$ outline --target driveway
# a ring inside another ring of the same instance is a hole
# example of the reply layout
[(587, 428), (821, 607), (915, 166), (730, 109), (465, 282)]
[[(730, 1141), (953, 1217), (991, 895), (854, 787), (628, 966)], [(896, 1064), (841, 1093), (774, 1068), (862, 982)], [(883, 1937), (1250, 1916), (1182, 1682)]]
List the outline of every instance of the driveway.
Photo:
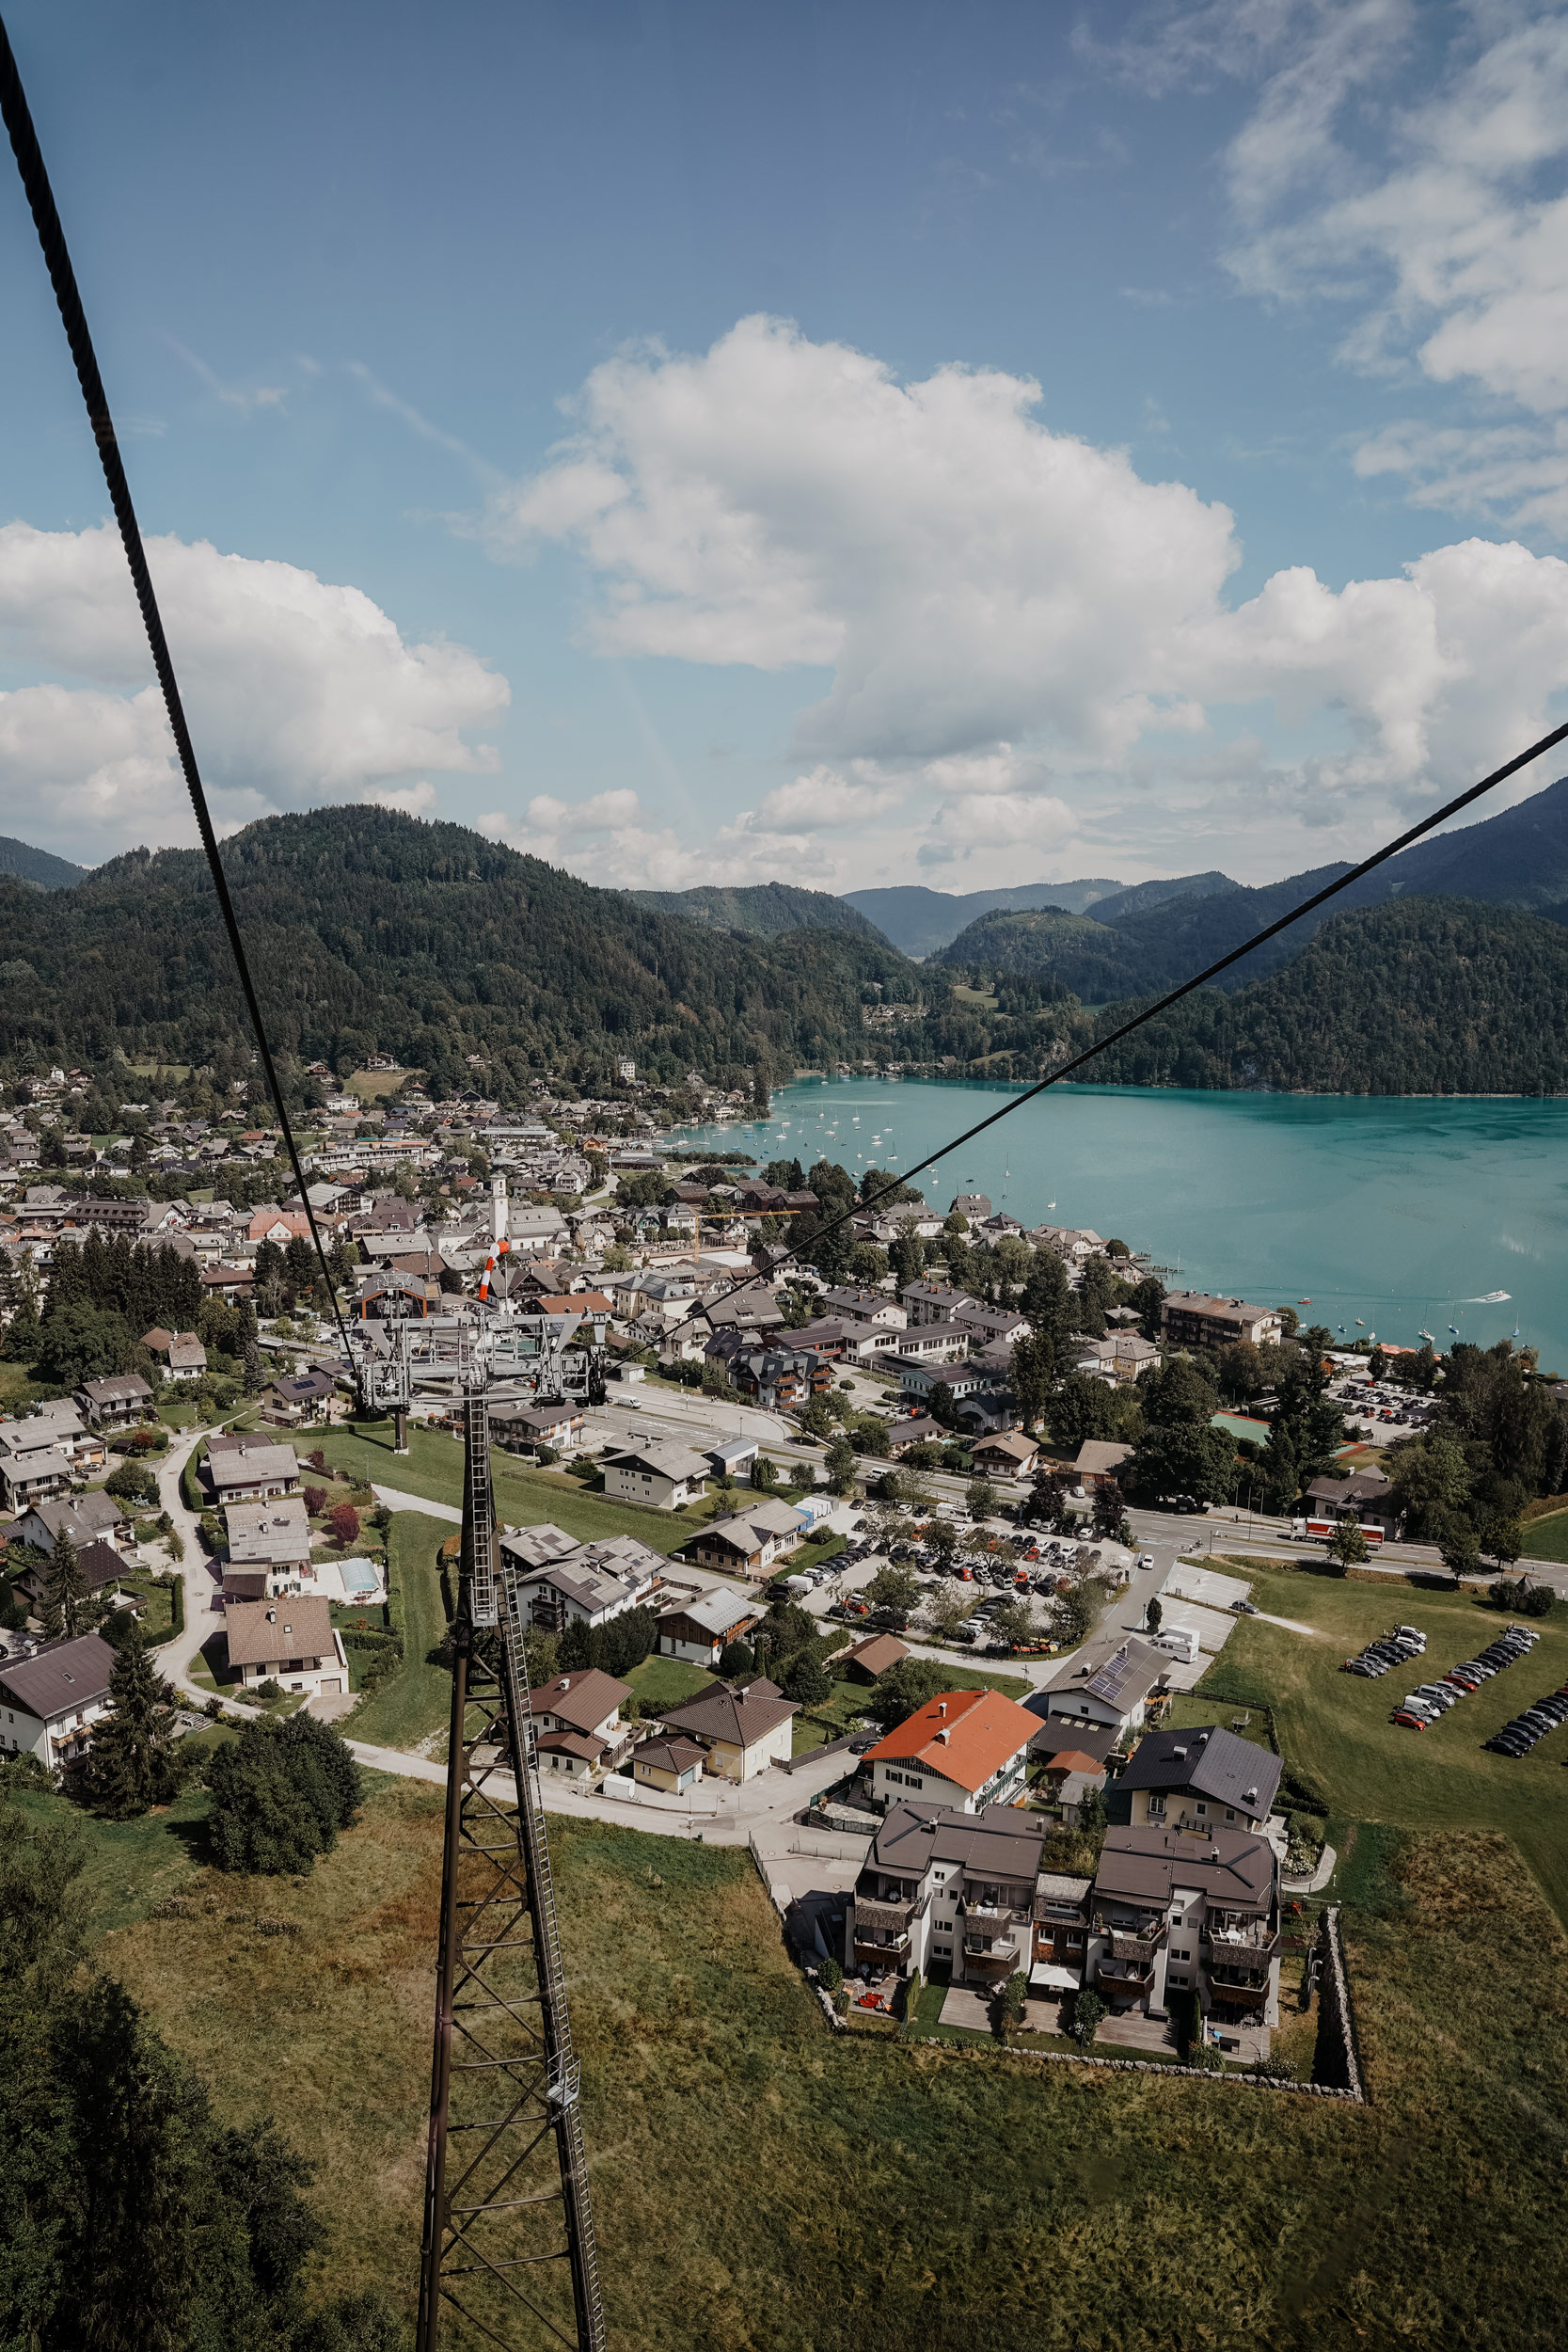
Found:
[(199, 1517), (186, 1506), (181, 1489), (182, 1473), (201, 1441), (212, 1433), (202, 1428), (176, 1441), (157, 1465), (160, 1508), (166, 1510), (184, 1545), (185, 1625), (182, 1632), (161, 1646), (158, 1656), (159, 1670), (182, 1692), (204, 1704), (210, 1693), (191, 1679), (191, 1664), (205, 1641), (222, 1625), (221, 1563), (209, 1559), (201, 1537)]

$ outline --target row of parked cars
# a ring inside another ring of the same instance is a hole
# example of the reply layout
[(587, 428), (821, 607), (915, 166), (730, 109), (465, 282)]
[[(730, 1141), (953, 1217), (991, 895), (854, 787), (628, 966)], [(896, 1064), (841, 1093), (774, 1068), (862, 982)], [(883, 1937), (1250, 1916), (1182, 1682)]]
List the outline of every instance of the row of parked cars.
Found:
[[(1523, 1626), (1510, 1626), (1477, 1657), (1451, 1667), (1440, 1682), (1425, 1684), (1406, 1698), (1392, 1719), (1402, 1727), (1423, 1729), (1441, 1718), (1463, 1696), (1473, 1692), (1485, 1681), (1529, 1654), (1539, 1635)], [(1552, 1727), (1544, 1722), (1543, 1728)]]
[(1397, 1665), (1406, 1663), (1425, 1651), (1427, 1636), (1418, 1629), (1401, 1625), (1370, 1643), (1356, 1656), (1346, 1660), (1341, 1670), (1367, 1678), (1378, 1678)]

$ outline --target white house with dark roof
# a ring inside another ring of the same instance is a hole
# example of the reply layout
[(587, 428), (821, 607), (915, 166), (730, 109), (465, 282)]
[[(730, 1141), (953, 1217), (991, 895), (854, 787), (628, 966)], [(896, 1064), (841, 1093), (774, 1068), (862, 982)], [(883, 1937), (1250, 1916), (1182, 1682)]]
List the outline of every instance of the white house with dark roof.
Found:
[(42, 1501), (29, 1507), (9, 1532), (14, 1538), (40, 1551), (49, 1552), (61, 1533), (78, 1547), (100, 1538), (113, 1540), (130, 1522), (124, 1502), (102, 1489), (84, 1494)]
[(208, 1480), (221, 1506), (243, 1501), (264, 1501), (296, 1494), (301, 1482), (298, 1459), (292, 1445), (221, 1436), (210, 1439), (205, 1468)]
[(1088, 1642), (1062, 1661), (1039, 1692), (1049, 1718), (1069, 1724), (1107, 1728), (1126, 1737), (1142, 1724), (1148, 1696), (1168, 1687), (1168, 1677), (1176, 1661), (1171, 1655), (1134, 1636), (1109, 1636)]
[(229, 1662), (249, 1689), (272, 1679), (287, 1692), (331, 1695), (346, 1692), (351, 1684), (341, 1636), (331, 1626), (330, 1606), (325, 1597), (280, 1597), (277, 1598), (230, 1603), (224, 1623)]
[(1278, 1756), (1219, 1726), (1155, 1730), (1143, 1737), (1117, 1783), (1132, 1791), (1131, 1823), (1135, 1827), (1149, 1825), (1204, 1833), (1216, 1827), (1263, 1831), (1279, 1785), (1283, 1766)]
[(656, 1648), (658, 1653), (711, 1668), (717, 1666), (724, 1647), (732, 1641), (744, 1640), (764, 1614), (760, 1602), (720, 1585), (660, 1613)]
[(138, 1375), (123, 1375), (85, 1382), (73, 1394), (84, 1419), (96, 1428), (127, 1425), (141, 1420), (151, 1406), (152, 1395), (149, 1383)]
[(0, 1740), (7, 1755), (31, 1754), (47, 1771), (75, 1761), (89, 1746), (92, 1726), (109, 1708), (109, 1682), (117, 1652), (97, 1635), (91, 1633), (41, 1645), (30, 1658), (0, 1661)]
[(643, 1446), (630, 1446), (604, 1458), (605, 1494), (613, 1498), (668, 1511), (703, 1497), (710, 1471), (705, 1456), (675, 1442), (657, 1442)]
[(223, 1572), (224, 1600), (256, 1600), (274, 1596), (288, 1586), (312, 1581), (311, 1532), (303, 1499), (295, 1497), (230, 1504), (225, 1517), (230, 1556)]

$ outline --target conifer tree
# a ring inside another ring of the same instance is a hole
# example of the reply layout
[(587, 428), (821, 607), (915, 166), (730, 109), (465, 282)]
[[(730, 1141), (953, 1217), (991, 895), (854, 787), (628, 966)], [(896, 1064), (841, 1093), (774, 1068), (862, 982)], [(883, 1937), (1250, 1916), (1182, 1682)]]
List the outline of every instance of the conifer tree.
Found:
[(42, 1613), (46, 1640), (73, 1637), (82, 1630), (87, 1606), (87, 1587), (76, 1546), (63, 1527), (55, 1540), (44, 1587)]
[(111, 1714), (95, 1728), (87, 1768), (89, 1794), (96, 1808), (114, 1819), (131, 1819), (172, 1799), (182, 1776), (175, 1737), (174, 1693), (157, 1671), (138, 1633), (133, 1631), (120, 1645), (110, 1678)]

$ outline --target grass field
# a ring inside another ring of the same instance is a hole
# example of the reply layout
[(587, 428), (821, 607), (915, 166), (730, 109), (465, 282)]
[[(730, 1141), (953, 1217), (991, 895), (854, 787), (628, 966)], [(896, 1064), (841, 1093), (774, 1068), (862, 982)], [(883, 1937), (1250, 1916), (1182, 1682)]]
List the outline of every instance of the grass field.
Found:
[(1522, 1557), (1528, 1560), (1541, 1560), (1568, 1565), (1568, 1511), (1557, 1511), (1527, 1523)]
[(630, 1670), (625, 1678), (635, 1691), (644, 1714), (656, 1714), (661, 1707), (675, 1706), (714, 1683), (716, 1677), (693, 1662), (653, 1654)]
[[(507, 1523), (521, 1526), (551, 1521), (580, 1540), (628, 1534), (669, 1554), (709, 1514), (701, 1511), (678, 1515), (631, 1508), (586, 1490), (567, 1473), (523, 1470), (499, 1450), (492, 1456), (493, 1480), (499, 1513)], [(409, 1430), (410, 1451), (405, 1456), (393, 1453), (391, 1422), (354, 1422), (340, 1430), (309, 1433), (332, 1466), (356, 1478), (458, 1507), (462, 1505), (463, 1453), (459, 1438), (415, 1423)]]
[[(1226, 1700), (1272, 1702), (1283, 1754), (1326, 1790), (1335, 1812), (1349, 1820), (1421, 1830), (1498, 1831), (1514, 1839), (1560, 1919), (1568, 1919), (1568, 1838), (1564, 1833), (1568, 1730), (1548, 1736), (1529, 1756), (1516, 1761), (1483, 1751), (1484, 1739), (1534, 1699), (1568, 1680), (1568, 1611), (1539, 1622), (1542, 1637), (1531, 1658), (1507, 1670), (1459, 1703), (1441, 1723), (1424, 1732), (1404, 1731), (1389, 1722), (1391, 1708), (1418, 1681), (1436, 1678), (1484, 1645), (1506, 1620), (1474, 1597), (1394, 1583), (1375, 1587), (1246, 1560), (1232, 1564), (1252, 1578), (1253, 1597), (1265, 1611), (1312, 1624), (1316, 1638), (1249, 1619), (1239, 1624), (1199, 1693), (1222, 1692), (1215, 1719), (1229, 1723)], [(1414, 1625), (1428, 1635), (1428, 1650), (1418, 1668), (1373, 1681), (1342, 1674), (1343, 1660), (1397, 1621)]]
[[(1505, 1840), (1451, 1834), (1386, 1840), (1347, 1931), (1358, 2024), (1373, 2101), (1365, 2110), (1215, 2085), (1026, 2065), (974, 2042), (933, 2050), (870, 2037), (832, 2038), (783, 1949), (776, 1920), (744, 1851), (552, 1820), (551, 1842), (573, 2002), (611, 2352), (1352, 2352), (1370, 2344), (1555, 2352), (1562, 2338), (1559, 2269), (1562, 2112), (1568, 2098), (1568, 1948)], [(118, 1974), (204, 2074), (224, 2118), (270, 2113), (321, 2169), (313, 2199), (329, 2236), (314, 2274), (323, 2292), (377, 2284), (413, 2312), (442, 1809), (438, 1788), (374, 1780), (363, 1819), (305, 1882), (228, 1880), (203, 1870), (200, 1799), (126, 1830), (88, 1823), (103, 1965)], [(190, 1918), (149, 1920), (150, 1903), (176, 1888), (214, 1903)], [(260, 1936), (257, 1914), (295, 1921), (298, 1936)], [(28, 1808), (64, 1817), (63, 1800), (28, 1796)]]
[(346, 1727), (350, 1737), (373, 1745), (409, 1750), (448, 1724), (452, 1678), (445, 1669), (429, 1663), (428, 1654), (440, 1644), (446, 1626), (436, 1558), (441, 1542), (452, 1532), (449, 1523), (416, 1512), (401, 1511), (393, 1514), (388, 1563), (402, 1602), (404, 1654), (402, 1669), (364, 1702)]

